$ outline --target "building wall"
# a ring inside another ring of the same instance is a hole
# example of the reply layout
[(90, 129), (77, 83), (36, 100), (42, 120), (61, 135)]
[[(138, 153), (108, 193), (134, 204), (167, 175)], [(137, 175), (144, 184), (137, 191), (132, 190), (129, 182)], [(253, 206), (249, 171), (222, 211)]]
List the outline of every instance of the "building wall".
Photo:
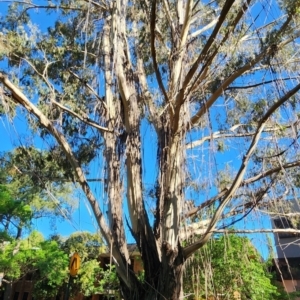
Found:
[[(277, 276), (280, 281), (280, 284), (285, 288), (286, 292), (290, 293), (300, 289), (300, 271), (299, 267), (300, 253), (300, 235), (291, 233), (274, 233), (274, 237), (277, 256), (276, 270), (280, 269), (281, 275), (279, 271)], [(300, 212), (300, 207), (298, 201), (291, 200), (285, 202), (281, 208), (279, 203), (277, 209), (280, 214), (275, 215), (271, 218), (272, 228), (286, 229), (291, 228), (298, 229), (299, 223), (297, 222), (293, 222), (293, 213)]]
[(274, 234), (275, 241), (275, 245), (278, 259), (279, 258), (283, 258), (288, 257), (288, 258), (293, 257), (299, 257), (300, 255), (300, 237), (298, 237), (280, 238), (278, 234)]
[[(296, 291), (297, 287), (300, 287), (300, 280), (283, 280), (282, 284), (281, 282), (280, 284), (284, 287), (286, 292), (291, 293), (295, 291)], [(295, 298), (295, 300), (300, 300), (300, 297), (296, 297), (298, 298)]]

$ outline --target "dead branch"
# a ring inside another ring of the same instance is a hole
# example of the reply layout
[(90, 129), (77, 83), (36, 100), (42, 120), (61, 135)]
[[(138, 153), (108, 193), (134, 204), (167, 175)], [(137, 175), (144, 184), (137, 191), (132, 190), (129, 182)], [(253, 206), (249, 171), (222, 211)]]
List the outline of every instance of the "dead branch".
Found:
[[(213, 134), (204, 137), (199, 140), (191, 142), (187, 144), (186, 145), (186, 149), (190, 149), (195, 148), (200, 146), (207, 141), (210, 141), (215, 139), (234, 138), (241, 138), (253, 136), (255, 134), (254, 130), (253, 132), (237, 133), (236, 134), (232, 133), (227, 133), (230, 131), (232, 132), (238, 128), (242, 126), (245, 126), (245, 124), (237, 124), (225, 131), (219, 131), (213, 133)], [(292, 124), (283, 125), (277, 126), (270, 126), (263, 131), (264, 132), (273, 132), (282, 130), (283, 128), (285, 129), (290, 128), (298, 124), (300, 122), (298, 121), (297, 121)]]

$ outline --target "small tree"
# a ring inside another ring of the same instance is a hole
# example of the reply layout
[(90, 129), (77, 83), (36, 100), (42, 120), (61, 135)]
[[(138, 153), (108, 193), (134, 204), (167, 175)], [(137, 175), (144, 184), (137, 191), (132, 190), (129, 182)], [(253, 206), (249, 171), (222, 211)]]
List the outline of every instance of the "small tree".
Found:
[(30, 206), (24, 202), (16, 200), (12, 195), (12, 192), (8, 186), (4, 184), (0, 183), (0, 243), (11, 240), (15, 238), (21, 238), (21, 232), (24, 227), (29, 227), (32, 215), (32, 211)]
[(79, 254), (81, 261), (81, 265), (77, 276), (72, 281), (72, 294), (75, 295), (81, 293), (86, 296), (90, 296), (94, 294), (105, 294), (107, 290), (117, 290), (119, 286), (114, 266), (100, 266), (100, 254), (104, 253), (107, 249), (99, 235), (100, 234), (92, 234), (88, 232), (76, 232), (70, 236), (64, 241), (61, 242), (61, 248), (70, 255), (76, 252)]

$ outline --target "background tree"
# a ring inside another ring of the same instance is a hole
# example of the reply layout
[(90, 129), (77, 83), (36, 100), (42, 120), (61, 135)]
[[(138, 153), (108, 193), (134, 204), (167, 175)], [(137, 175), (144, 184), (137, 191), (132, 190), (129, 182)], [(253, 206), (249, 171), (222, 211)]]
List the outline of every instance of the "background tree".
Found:
[(92, 234), (88, 232), (76, 232), (71, 235), (65, 240), (61, 242), (61, 248), (71, 256), (75, 252), (79, 254), (81, 261), (81, 265), (77, 276), (72, 280), (71, 293), (74, 295), (81, 293), (86, 296), (90, 296), (96, 294), (104, 294), (109, 290), (119, 290), (119, 285), (114, 266), (106, 266), (100, 265), (100, 254), (107, 252), (108, 250), (100, 237), (99, 233)]
[[(28, 227), (30, 223), (32, 214), (31, 207), (27, 204), (21, 201), (17, 201), (12, 197), (11, 192), (7, 186), (8, 185), (0, 184), (0, 225), (1, 223), (0, 230), (0, 242), (9, 241), (14, 238), (20, 238), (21, 232), (23, 227)], [(14, 237), (12, 236), (13, 232), (15, 235)]]
[(35, 281), (34, 292), (37, 295), (42, 299), (57, 295), (59, 289), (68, 278), (68, 268), (69, 260), (68, 256), (64, 251), (60, 249), (58, 243), (54, 241), (45, 241), (41, 233), (34, 231), (26, 238), (19, 242), (15, 240), (10, 242), (2, 243), (0, 250), (0, 270), (4, 273), (5, 285), (2, 286), (5, 288), (5, 299), (10, 299), (11, 285), (16, 281), (20, 279), (24, 276), (30, 276)]
[(206, 295), (213, 296), (217, 299), (234, 299), (234, 292), (239, 292), (242, 299), (282, 299), (276, 288), (271, 282), (271, 274), (267, 272), (267, 269), (263, 262), (261, 257), (258, 252), (251, 243), (249, 239), (235, 235), (231, 235), (220, 237), (212, 240), (199, 250), (195, 254), (188, 266), (184, 276), (184, 287), (186, 292), (192, 294), (190, 299), (206, 299)]
[(22, 237), (22, 231), (25, 229), (30, 229), (33, 220), (47, 217), (48, 221), (62, 219), (66, 219), (70, 220), (73, 212), (77, 205), (76, 197), (74, 195), (76, 190), (67, 176), (55, 162), (56, 161), (49, 152), (40, 151), (32, 147), (21, 146), (10, 152), (0, 154), (0, 168), (1, 172), (0, 177), (0, 218), (1, 230), (12, 238), (18, 239)]
[(99, 255), (106, 249), (103, 244), (98, 234), (91, 234), (87, 232), (78, 232), (65, 239), (58, 236), (49, 240), (45, 240), (40, 232), (34, 231), (26, 238), (21, 240), (17, 247), (18, 241), (14, 240), (10, 242), (2, 243), (0, 249), (0, 269), (4, 274), (4, 286), (7, 298), (10, 296), (10, 288), (13, 282), (17, 281), (26, 276), (30, 276), (34, 283), (33, 290), (33, 295), (39, 299), (47, 299), (61, 294), (66, 292), (66, 287), (69, 280), (69, 267), (70, 257), (75, 251), (79, 253), (81, 260), (81, 265), (78, 275), (72, 280), (71, 289), (71, 295), (77, 295), (81, 293), (87, 296), (99, 293), (105, 294), (107, 290), (117, 289), (118, 285), (118, 281), (114, 267), (105, 269), (100, 266)]
[[(208, 242), (214, 232), (223, 230), (259, 207), (271, 207), (277, 201), (297, 198), (299, 185), (299, 151), (298, 147), (299, 75), (299, 0), (268, 1), (260, 0), (182, 1), (143, 1), (67, 1), (48, 3), (13, 3), (0, 23), (2, 60), (0, 77), (2, 109), (12, 116), (25, 110), (33, 132), (41, 137), (47, 150), (57, 155), (59, 164), (82, 189), (90, 204), (102, 234), (113, 255), (124, 299), (179, 299), (182, 295), (182, 274), (185, 263), (192, 254)], [(125, 232), (126, 225), (129, 229), (141, 253), (145, 271), (144, 280), (140, 282), (132, 270)], [(91, 165), (96, 165), (103, 171), (104, 179), (100, 184), (105, 195), (97, 198), (87, 179)], [(38, 8), (52, 17), (47, 30), (40, 29), (34, 24), (35, 12)], [(154, 198), (153, 216), (148, 210), (150, 195)], [(149, 195), (146, 185), (150, 172), (155, 178), (150, 182)], [(151, 156), (149, 136), (153, 138)]]

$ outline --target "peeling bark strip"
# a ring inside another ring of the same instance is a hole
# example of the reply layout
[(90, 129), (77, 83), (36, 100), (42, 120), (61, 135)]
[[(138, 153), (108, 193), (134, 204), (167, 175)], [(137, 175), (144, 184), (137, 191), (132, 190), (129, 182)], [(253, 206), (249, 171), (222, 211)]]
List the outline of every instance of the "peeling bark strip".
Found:
[[(300, 36), (298, 14), (299, 0), (292, 0), (288, 8), (282, 1), (281, 16), (271, 21), (267, 1), (258, 4), (262, 6), (261, 15), (270, 22), (262, 25), (255, 14), (256, 2), (250, 0), (200, 1), (188, 0), (136, 1), (118, 0), (110, 2), (84, 0), (77, 4), (58, 6), (65, 13), (41, 39), (23, 23), (22, 14), (18, 20), (18, 33), (12, 21), (16, 16), (8, 18), (7, 29), (0, 38), (0, 51), (11, 67), (19, 64), (19, 87), (0, 70), (0, 99), (4, 104), (12, 99), (37, 119), (38, 127), (46, 130), (65, 154), (81, 188), (89, 202), (111, 255), (119, 278), (122, 298), (128, 300), (184, 300), (183, 272), (187, 259), (208, 241), (214, 233), (237, 233), (228, 229), (235, 215), (237, 219), (243, 218), (255, 208), (265, 207), (277, 198), (296, 198), (299, 181), (299, 115), (299, 60), (295, 58), (300, 46), (295, 41)], [(104, 192), (103, 212), (90, 186), (84, 172), (91, 166), (81, 162), (76, 153), (81, 143), (102, 159), (104, 179), (98, 182)], [(127, 233), (131, 234), (140, 252), (144, 270), (143, 281), (134, 273)], [(158, 152), (150, 170), (147, 154), (152, 157), (151, 151)], [(29, 10), (37, 6), (32, 2), (21, 9)], [(59, 124), (53, 113), (52, 108), (60, 114)], [(284, 232), (280, 230), (263, 229), (259, 232)], [(37, 106), (30, 100), (33, 96), (38, 99)], [(89, 144), (90, 137), (99, 147)], [(280, 191), (282, 186), (286, 187), (287, 193)], [(257, 232), (246, 229), (242, 232)]]

